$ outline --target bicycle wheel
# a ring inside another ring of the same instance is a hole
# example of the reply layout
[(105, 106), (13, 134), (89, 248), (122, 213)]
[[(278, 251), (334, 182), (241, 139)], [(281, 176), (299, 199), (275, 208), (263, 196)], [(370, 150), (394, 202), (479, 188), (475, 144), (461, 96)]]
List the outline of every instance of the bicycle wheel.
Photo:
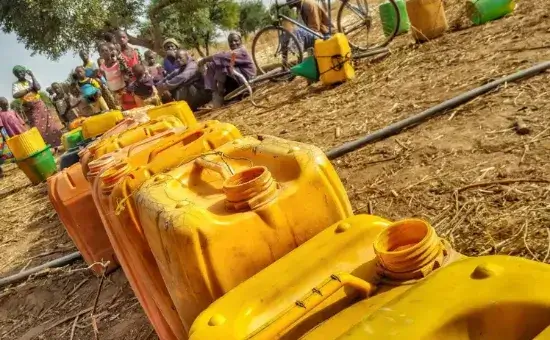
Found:
[[(287, 69), (302, 62), (303, 58), (303, 48), (297, 37), (291, 32), (280, 26), (269, 26), (260, 30), (253, 39), (252, 48), (252, 56), (258, 72), (261, 75), (278, 69), (282, 71)], [(293, 78), (292, 74), (284, 73), (283, 76), (271, 78), (274, 81), (285, 81)]]
[[(338, 31), (344, 33), (348, 39), (350, 46), (359, 50), (365, 50), (387, 46), (397, 34), (400, 23), (400, 17), (398, 7), (394, 0), (341, 0), (342, 3), (338, 12), (337, 19)], [(383, 24), (380, 17), (379, 8), (380, 3), (389, 1), (394, 11), (395, 23), (395, 27), (388, 29), (392, 33), (387, 36), (384, 33)]]

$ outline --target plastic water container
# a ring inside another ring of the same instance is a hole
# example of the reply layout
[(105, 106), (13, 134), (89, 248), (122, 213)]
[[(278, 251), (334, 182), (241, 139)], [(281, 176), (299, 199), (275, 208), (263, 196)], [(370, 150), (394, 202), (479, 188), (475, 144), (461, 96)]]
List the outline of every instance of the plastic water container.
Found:
[(47, 180), (51, 176), (57, 172), (57, 166), (50, 147), (48, 144), (43, 150), (38, 151), (23, 159), (17, 160), (16, 162), (20, 170), (22, 170), (33, 185), (36, 185)]
[(38, 129), (34, 127), (25, 132), (8, 139), (6, 141), (8, 146), (16, 160), (20, 160), (28, 158), (33, 155), (40, 151), (44, 150), (46, 148), (46, 144)]
[[(387, 37), (393, 34), (396, 24), (397, 18), (394, 6), (389, 2), (385, 1), (379, 5), (379, 11), (382, 25), (385, 36)], [(399, 35), (408, 32), (410, 28), (410, 23), (409, 18), (407, 12), (405, 0), (395, 0), (396, 3), (399, 10), (399, 27), (397, 33)]]
[(448, 28), (447, 20), (445, 14), (444, 5), (442, 0), (407, 0), (406, 6), (411, 26), (411, 32), (414, 38), (418, 41), (427, 41), (441, 36)]
[(177, 118), (173, 116), (165, 116), (157, 119), (153, 119), (147, 122), (132, 128), (106, 139), (103, 139), (99, 146), (95, 149), (94, 157), (100, 157), (105, 154), (116, 151), (146, 139), (155, 135), (173, 128), (183, 126), (182, 122)]
[(124, 117), (123, 117), (121, 112), (115, 110), (111, 111), (86, 118), (82, 123), (82, 132), (84, 138), (92, 138), (100, 135), (104, 133), (115, 126), (118, 122), (122, 121)]
[(84, 176), (81, 169), (81, 165), (77, 163), (48, 179), (48, 192), (49, 198), (65, 228), (86, 262), (97, 275), (101, 275), (103, 271), (103, 267), (99, 264), (93, 265), (94, 263), (103, 262), (109, 262), (107, 273), (118, 267), (113, 250), (102, 224), (101, 219), (92, 198), (91, 186)]
[(168, 115), (177, 117), (184, 125), (190, 127), (197, 123), (197, 121), (191, 109), (188, 104), (184, 101), (177, 101), (168, 103), (152, 108), (147, 111), (147, 115), (152, 119), (156, 119), (162, 116)]
[(474, 24), (477, 25), (483, 24), (490, 21), (498, 19), (514, 11), (516, 4), (514, 0), (469, 0), (467, 3), (468, 7), (467, 10), (469, 17)]
[(345, 190), (337, 174), (323, 152), (314, 146), (267, 136), (241, 138), (217, 148), (215, 153), (208, 153), (168, 172), (148, 179), (134, 195), (139, 218), (145, 235), (186, 331), (201, 311), (214, 301), (270, 264), (276, 261), (333, 223), (353, 213)]
[(62, 135), (62, 143), (66, 151), (77, 146), (78, 143), (84, 140), (84, 138), (82, 134), (82, 128), (80, 127), (66, 133)]
[(179, 317), (160, 273), (154, 257), (145, 238), (137, 214), (133, 194), (148, 178), (191, 160), (204, 152), (208, 152), (228, 142), (241, 137), (240, 133), (233, 125), (214, 121), (208, 121), (188, 130), (181, 130), (144, 149), (116, 167), (101, 174), (101, 183), (97, 182), (95, 192), (99, 196), (105, 218), (104, 224), (118, 259), (132, 288), (158, 335), (163, 339), (187, 339), (187, 333)]
[(344, 34), (340, 33), (337, 33), (327, 40), (315, 39), (314, 54), (316, 58), (321, 82), (326, 85), (344, 82), (355, 77), (355, 73), (352, 65), (351, 64), (351, 49), (348, 41)]

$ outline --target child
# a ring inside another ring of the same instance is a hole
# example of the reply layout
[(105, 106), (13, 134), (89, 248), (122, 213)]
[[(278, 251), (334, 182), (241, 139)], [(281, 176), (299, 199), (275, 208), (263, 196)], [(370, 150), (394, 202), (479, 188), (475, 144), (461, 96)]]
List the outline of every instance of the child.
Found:
[(56, 82), (51, 85), (53, 91), (55, 95), (53, 102), (55, 106), (59, 116), (63, 122), (67, 125), (74, 119), (78, 117), (75, 109), (70, 109), (74, 101), (70, 93), (66, 94), (62, 87), (59, 83)]
[(135, 64), (132, 70), (136, 80), (130, 83), (127, 89), (128, 92), (134, 94), (138, 107), (149, 105), (160, 105), (161, 102), (156, 89), (154, 85), (153, 77), (147, 73), (144, 65), (140, 64)]
[(144, 55), (145, 57), (145, 61), (147, 68), (148, 72), (155, 81), (156, 82), (161, 81), (165, 74), (163, 67), (157, 62), (157, 56), (155, 52), (150, 50), (147, 50)]
[(77, 66), (75, 70), (76, 77), (79, 88), (83, 99), (89, 104), (98, 104), (102, 112), (103, 111), (108, 111), (109, 109), (105, 101), (102, 96), (100, 88), (101, 88), (100, 82), (96, 79), (88, 77), (85, 68), (82, 66)]
[(104, 43), (100, 45), (99, 50), (101, 56), (104, 60), (104, 64), (100, 68), (101, 71), (106, 80), (108, 89), (112, 92), (118, 105), (122, 107), (123, 110), (128, 110), (136, 107), (136, 103), (131, 94), (126, 93), (126, 84), (133, 76), (132, 72), (127, 67), (119, 52), (113, 43)]
[(0, 97), (0, 126), (6, 133), (10, 138), (20, 134), (27, 131), (27, 127), (23, 119), (14, 111), (9, 109), (9, 105), (8, 100), (4, 97)]

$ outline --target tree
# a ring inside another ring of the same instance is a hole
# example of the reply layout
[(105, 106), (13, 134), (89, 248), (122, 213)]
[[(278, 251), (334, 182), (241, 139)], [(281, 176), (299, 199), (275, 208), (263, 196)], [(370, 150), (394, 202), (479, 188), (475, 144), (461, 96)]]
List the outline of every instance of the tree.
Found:
[(270, 23), (271, 19), (270, 15), (266, 8), (261, 0), (244, 0), (240, 5), (239, 22), (238, 27), (241, 34), (245, 37)]
[[(153, 18), (143, 23), (140, 28), (140, 36), (155, 40), (154, 36), (172, 37), (179, 41), (187, 48), (194, 48), (203, 57), (210, 54), (210, 46), (218, 36), (220, 31), (229, 30), (237, 27), (239, 19), (239, 5), (233, 0), (205, 0), (192, 6), (186, 1), (182, 1), (171, 6), (160, 9)], [(152, 4), (158, 3), (163, 0), (153, 0)], [(154, 25), (152, 20), (156, 20), (156, 26)]]
[(17, 99), (15, 99), (11, 101), (10, 106), (11, 110), (15, 111), (21, 115), (22, 116), (24, 116), (24, 112), (21, 100)]

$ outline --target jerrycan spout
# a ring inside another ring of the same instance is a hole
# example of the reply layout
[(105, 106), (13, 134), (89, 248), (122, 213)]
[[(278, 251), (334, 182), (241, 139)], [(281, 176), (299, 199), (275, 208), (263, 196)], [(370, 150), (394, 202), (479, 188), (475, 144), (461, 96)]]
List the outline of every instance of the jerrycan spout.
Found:
[(277, 194), (277, 183), (273, 178), (269, 170), (263, 166), (255, 166), (236, 173), (230, 177), (226, 179), (223, 185), (223, 190), (226, 196), (226, 209), (234, 211), (242, 211), (255, 209), (273, 200)]
[(103, 186), (101, 190), (103, 194), (108, 196), (112, 191), (114, 187), (118, 182), (121, 179), (129, 173), (132, 169), (127, 162), (122, 161), (117, 164), (104, 171), (100, 176)]
[(404, 281), (422, 279), (436, 269), (442, 266), (447, 256), (448, 250), (446, 244), (439, 238), (431, 225), (423, 220), (417, 219), (406, 219), (392, 224), (379, 234), (374, 244), (374, 250), (377, 256), (378, 261), (379, 273), (383, 280), (403, 282)]

